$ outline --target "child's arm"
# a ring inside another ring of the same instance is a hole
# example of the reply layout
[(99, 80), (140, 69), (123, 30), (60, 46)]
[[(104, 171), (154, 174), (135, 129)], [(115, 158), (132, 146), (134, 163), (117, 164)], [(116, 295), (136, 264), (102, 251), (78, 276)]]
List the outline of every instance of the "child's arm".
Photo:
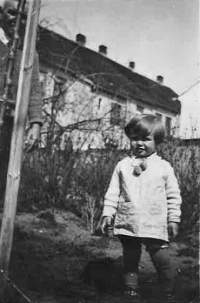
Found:
[(106, 231), (107, 227), (111, 226), (115, 215), (118, 204), (118, 201), (120, 193), (120, 186), (119, 173), (119, 169), (118, 165), (117, 165), (114, 171), (110, 182), (109, 187), (105, 195), (103, 212), (102, 215), (102, 221), (101, 228), (103, 235)]
[(116, 212), (116, 208), (117, 209), (120, 192), (120, 185), (119, 170), (119, 166), (117, 165), (113, 173), (108, 189), (105, 195), (104, 202), (104, 206), (103, 210), (102, 217), (106, 217), (107, 216), (113, 218)]
[(181, 214), (181, 209), (180, 209), (182, 201), (180, 193), (180, 191), (177, 180), (175, 176), (174, 171), (170, 164), (168, 162), (167, 169), (167, 177), (166, 188), (166, 192), (168, 207), (168, 228), (169, 236), (173, 238), (177, 236), (178, 234), (179, 225)]

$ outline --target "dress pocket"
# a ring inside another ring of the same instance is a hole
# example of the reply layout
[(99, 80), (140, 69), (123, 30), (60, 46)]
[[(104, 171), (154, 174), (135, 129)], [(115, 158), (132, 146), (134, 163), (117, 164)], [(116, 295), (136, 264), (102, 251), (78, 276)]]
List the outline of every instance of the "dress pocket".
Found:
[(139, 215), (137, 210), (133, 202), (124, 202), (126, 201), (119, 203), (119, 205), (117, 213), (115, 219), (115, 228), (118, 229), (122, 229), (128, 231), (132, 233), (136, 233), (138, 229), (139, 219)]

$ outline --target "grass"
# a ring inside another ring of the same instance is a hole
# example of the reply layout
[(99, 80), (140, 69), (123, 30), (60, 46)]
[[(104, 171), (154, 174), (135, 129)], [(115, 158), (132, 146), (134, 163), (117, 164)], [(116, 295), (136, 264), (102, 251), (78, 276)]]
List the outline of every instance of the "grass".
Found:
[[(12, 281), (34, 302), (44, 303), (47, 297), (49, 302), (56, 303), (63, 302), (67, 303), (76, 302), (101, 302), (96, 299), (101, 297), (104, 303), (109, 303), (123, 302), (123, 282), (122, 259), (122, 249), (120, 244), (117, 239), (110, 239), (98, 236), (92, 236), (90, 232), (84, 228), (82, 220), (70, 212), (55, 210), (53, 223), (49, 217), (44, 217), (44, 213), (24, 213), (18, 214), (16, 222), (14, 240), (9, 275)], [(179, 299), (182, 298), (194, 301), (198, 294), (198, 279), (197, 268), (198, 262), (197, 258), (184, 255), (180, 255), (182, 242), (171, 248), (171, 255), (172, 261), (177, 270), (177, 283), (178, 287), (177, 294)], [(156, 280), (155, 270), (148, 255), (144, 249), (140, 266), (140, 285), (143, 298), (160, 295)], [(17, 292), (12, 289), (9, 293), (11, 303), (14, 297), (14, 302), (25, 302), (19, 296), (18, 301), (16, 301)]]

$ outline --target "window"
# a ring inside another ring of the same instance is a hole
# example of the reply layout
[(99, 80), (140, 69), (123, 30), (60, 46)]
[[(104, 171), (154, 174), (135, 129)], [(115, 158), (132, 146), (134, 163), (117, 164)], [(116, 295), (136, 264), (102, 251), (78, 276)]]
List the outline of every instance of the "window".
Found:
[(160, 113), (156, 113), (156, 117), (160, 120), (162, 120), (162, 115)]
[(121, 105), (117, 103), (112, 103), (111, 106), (110, 120), (110, 124), (113, 125), (120, 125), (121, 123)]
[(166, 127), (166, 131), (167, 135), (170, 135), (171, 131), (171, 118), (170, 117), (166, 117), (165, 125)]
[(142, 106), (137, 106), (137, 110), (139, 113), (143, 113), (144, 109)]
[(98, 103), (98, 109), (100, 109), (102, 98), (99, 98)]

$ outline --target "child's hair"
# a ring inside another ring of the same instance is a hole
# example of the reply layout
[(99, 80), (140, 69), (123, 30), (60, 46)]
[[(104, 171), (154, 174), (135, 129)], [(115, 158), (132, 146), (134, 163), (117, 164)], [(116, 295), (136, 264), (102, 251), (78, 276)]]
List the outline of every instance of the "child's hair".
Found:
[(159, 144), (163, 142), (165, 138), (165, 129), (160, 119), (155, 116), (156, 115), (148, 114), (140, 114), (142, 115), (137, 115), (132, 118), (129, 123), (125, 126), (124, 131), (129, 139), (132, 134), (136, 135), (149, 136), (147, 135), (153, 134), (154, 140), (156, 144)]

